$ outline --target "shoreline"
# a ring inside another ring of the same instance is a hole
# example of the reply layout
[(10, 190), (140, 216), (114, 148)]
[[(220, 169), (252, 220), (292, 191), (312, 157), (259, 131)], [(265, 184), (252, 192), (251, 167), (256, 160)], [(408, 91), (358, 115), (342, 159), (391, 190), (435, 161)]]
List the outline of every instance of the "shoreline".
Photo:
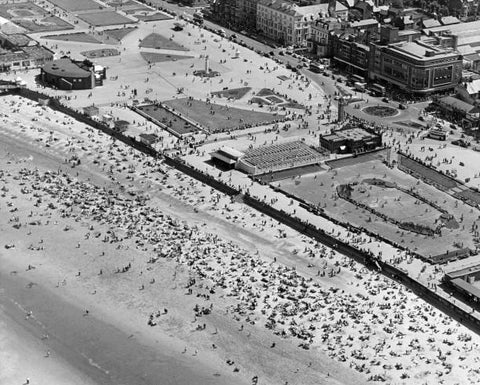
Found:
[[(69, 302), (51, 290), (44, 288), (41, 283), (28, 284), (32, 281), (16, 274), (12, 275), (1, 270), (0, 275), (0, 315), (5, 321), (6, 329), (10, 331), (18, 326), (17, 334), (22, 338), (37, 341), (39, 353), (44, 348), (44, 352), (39, 358), (43, 361), (40, 367), (50, 365), (50, 361), (60, 361), (60, 366), (66, 367), (68, 372), (76, 375), (79, 379), (68, 383), (89, 384), (122, 384), (126, 385), (183, 383), (192, 384), (199, 380), (205, 384), (221, 384), (227, 381), (233, 384), (245, 383), (238, 379), (212, 376), (214, 371), (185, 357), (175, 357), (174, 346), (156, 338), (155, 349), (144, 341), (141, 330), (131, 334), (109, 323), (101, 314), (97, 315), (93, 312), (86, 316), (81, 308), (74, 303)], [(32, 384), (52, 383), (41, 378), (34, 382), (35, 374), (27, 374), (23, 377), (29, 377)], [(32, 311), (32, 315), (27, 318), (24, 310)], [(45, 357), (46, 351), (51, 352), (50, 357)], [(158, 344), (168, 349), (158, 349)], [(40, 368), (41, 376), (47, 375)], [(42, 339), (42, 335), (48, 335), (48, 339)], [(4, 260), (4, 256), (0, 256), (0, 260)], [(8, 262), (1, 265), (7, 266)]]

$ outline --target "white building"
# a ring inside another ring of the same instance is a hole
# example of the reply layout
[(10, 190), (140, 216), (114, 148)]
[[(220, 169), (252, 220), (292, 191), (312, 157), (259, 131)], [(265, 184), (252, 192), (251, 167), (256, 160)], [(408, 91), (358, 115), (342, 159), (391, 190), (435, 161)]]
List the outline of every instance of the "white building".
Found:
[(307, 45), (307, 40), (311, 31), (311, 25), (315, 20), (329, 16), (344, 20), (348, 17), (348, 9), (336, 0), (329, 3), (306, 6), (299, 6), (289, 1), (275, 0), (260, 0), (257, 5), (257, 30), (261, 31), (265, 36), (277, 41), (282, 44), (302, 47)]

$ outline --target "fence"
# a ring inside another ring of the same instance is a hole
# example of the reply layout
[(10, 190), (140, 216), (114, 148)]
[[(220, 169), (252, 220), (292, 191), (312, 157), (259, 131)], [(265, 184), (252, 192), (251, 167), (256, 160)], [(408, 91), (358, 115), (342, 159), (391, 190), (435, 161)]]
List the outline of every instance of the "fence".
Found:
[[(243, 198), (244, 203), (293, 229), (314, 239), (346, 256), (354, 259), (370, 268), (378, 268), (383, 274), (404, 284), (435, 306), (457, 317), (460, 321), (478, 333), (480, 332), (480, 320), (471, 314), (450, 302), (412, 278), (406, 272), (375, 257), (371, 252), (360, 250), (327, 234), (322, 230), (309, 223), (293, 216), (281, 210), (276, 209), (257, 199), (246, 194)], [(11, 92), (35, 101), (42, 99), (50, 99), (49, 105), (53, 109), (66, 114), (105, 133), (146, 154), (157, 158), (163, 156), (165, 163), (190, 176), (232, 197), (241, 193), (239, 191), (187, 164), (180, 159), (171, 157), (155, 150), (131, 137), (126, 136), (89, 117), (61, 104), (58, 100), (52, 99), (47, 95), (29, 89), (23, 88), (11, 91)], [(357, 232), (366, 230), (354, 228), (347, 225), (348, 230)], [(337, 221), (333, 222), (346, 226)]]

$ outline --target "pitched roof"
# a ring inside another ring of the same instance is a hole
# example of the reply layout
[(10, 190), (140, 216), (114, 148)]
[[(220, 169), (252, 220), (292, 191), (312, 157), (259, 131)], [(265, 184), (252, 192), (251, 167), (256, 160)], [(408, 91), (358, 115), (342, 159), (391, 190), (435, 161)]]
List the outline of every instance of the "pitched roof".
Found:
[[(261, 0), (257, 3), (264, 6), (281, 12), (291, 16), (303, 16), (311, 14), (328, 14), (329, 3), (316, 4), (312, 5), (304, 6), (299, 6), (296, 4), (289, 1), (279, 0)], [(347, 11), (349, 9), (337, 1), (336, 1), (335, 6), (335, 12)]]
[(464, 112), (467, 113), (471, 112), (474, 108), (474, 106), (468, 103), (456, 98), (452, 96), (448, 96), (440, 99), (440, 102), (451, 107)]
[(477, 79), (466, 83), (466, 89), (470, 96), (471, 95), (478, 94), (480, 91), (480, 79)]
[(453, 16), (444, 16), (446, 17), (442, 17), (441, 22), (443, 25), (447, 25), (456, 24), (460, 23), (460, 20), (457, 18)]
[(424, 28), (432, 28), (441, 25), (439, 21), (434, 19), (424, 19), (422, 22)]

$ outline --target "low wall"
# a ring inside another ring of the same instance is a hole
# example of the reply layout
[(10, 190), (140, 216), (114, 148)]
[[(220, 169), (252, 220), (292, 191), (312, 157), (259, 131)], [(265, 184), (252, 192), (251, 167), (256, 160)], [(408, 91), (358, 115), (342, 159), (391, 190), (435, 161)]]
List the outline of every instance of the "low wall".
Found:
[(178, 158), (174, 158), (164, 155), (164, 160), (166, 164), (192, 177), (209, 186), (218, 190), (227, 195), (231, 196), (235, 196), (239, 194), (239, 191), (219, 181), (207, 174), (203, 173), (199, 170), (198, 170), (187, 164), (182, 160)]
[[(456, 306), (411, 277), (404, 271), (374, 257), (372, 253), (357, 249), (352, 246), (329, 235), (322, 230), (283, 211), (275, 209), (271, 206), (252, 197), (247, 194), (243, 198), (244, 203), (299, 232), (308, 236), (365, 265), (370, 268), (378, 268), (383, 274), (404, 284), (435, 306), (458, 317), (459, 321), (472, 328), (475, 332), (480, 333), (480, 321), (471, 314)], [(196, 169), (177, 158), (173, 158), (161, 153), (146, 145), (111, 129), (102, 123), (96, 121), (66, 106), (62, 105), (55, 99), (51, 99), (48, 95), (26, 89), (14, 90), (14, 93), (35, 101), (42, 99), (50, 98), (50, 107), (64, 113), (107, 134), (112, 136), (146, 154), (157, 158), (162, 155), (164, 157), (165, 163), (210, 186), (228, 195), (235, 196), (241, 192)], [(352, 231), (362, 230), (334, 221)]]
[(135, 106), (131, 106), (130, 109), (138, 114), (147, 120), (155, 124), (161, 128), (166, 130), (167, 131), (171, 134), (178, 138), (182, 138), (182, 135), (177, 132), (166, 125), (162, 123), (156, 119), (145, 113), (141, 110)]

